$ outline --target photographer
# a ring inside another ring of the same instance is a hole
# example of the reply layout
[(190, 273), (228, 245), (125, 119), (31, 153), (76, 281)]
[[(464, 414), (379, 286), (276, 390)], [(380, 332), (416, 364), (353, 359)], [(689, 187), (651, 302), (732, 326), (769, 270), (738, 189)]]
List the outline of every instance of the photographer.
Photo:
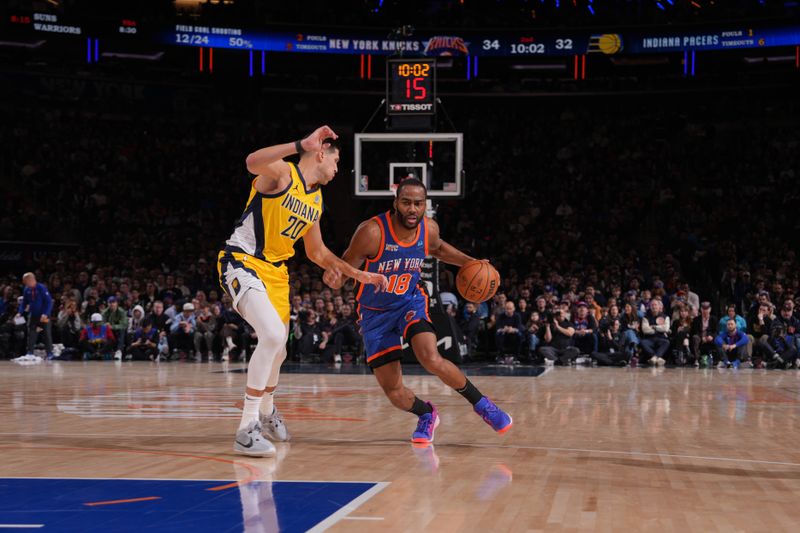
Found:
[(59, 311), (56, 325), (61, 343), (67, 348), (77, 349), (79, 344), (79, 339), (81, 331), (82, 325), (76, 302), (70, 298), (66, 300), (63, 308)]
[(623, 335), (619, 318), (609, 319), (607, 326), (599, 336), (598, 345), (598, 350), (591, 354), (592, 358), (601, 366), (626, 366), (630, 360), (630, 355), (625, 351)]
[(573, 346), (573, 338), (575, 331), (568, 317), (568, 313), (558, 307), (549, 318), (551, 319), (545, 323), (545, 327), (544, 340), (547, 345), (538, 347), (539, 355), (544, 358), (547, 365), (551, 365), (557, 362), (563, 365), (569, 365), (580, 353), (578, 349)]
[(788, 333), (787, 329), (783, 323), (777, 321), (774, 322), (767, 342), (759, 343), (754, 350), (767, 361), (776, 368), (787, 369), (797, 366), (800, 362), (795, 344), (795, 336)]
[(307, 359), (313, 354), (318, 354), (320, 344), (327, 339), (327, 334), (323, 335), (321, 328), (317, 321), (316, 312), (312, 309), (300, 311), (298, 316), (298, 320), (294, 328), (294, 336), (297, 341), (297, 355), (301, 362)]

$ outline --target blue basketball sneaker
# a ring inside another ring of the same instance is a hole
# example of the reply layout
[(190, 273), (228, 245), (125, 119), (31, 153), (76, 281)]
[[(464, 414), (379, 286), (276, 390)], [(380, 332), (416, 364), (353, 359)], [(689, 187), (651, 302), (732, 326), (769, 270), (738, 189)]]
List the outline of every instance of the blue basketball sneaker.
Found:
[(419, 417), (417, 427), (412, 436), (411, 442), (416, 443), (424, 443), (426, 444), (433, 443), (434, 439), (434, 433), (440, 422), (437, 409), (431, 402), (425, 402), (431, 407), (432, 412)]
[(474, 407), (475, 412), (482, 417), (484, 421), (492, 427), (497, 433), (502, 434), (506, 432), (512, 427), (513, 421), (511, 417), (492, 402), (489, 398), (484, 396)]

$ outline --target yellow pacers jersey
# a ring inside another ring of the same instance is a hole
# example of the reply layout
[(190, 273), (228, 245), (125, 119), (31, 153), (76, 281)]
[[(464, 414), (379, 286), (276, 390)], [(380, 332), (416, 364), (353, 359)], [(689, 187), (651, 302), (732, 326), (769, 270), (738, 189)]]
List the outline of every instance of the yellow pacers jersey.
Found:
[(291, 182), (287, 188), (274, 194), (261, 194), (255, 188), (255, 179), (252, 183), (247, 205), (232, 234), (226, 243), (226, 251), (243, 253), (268, 262), (280, 262), (292, 257), (295, 252), (294, 247), (297, 240), (306, 234), (312, 225), (318, 221), (322, 213), (322, 196), (319, 187), (309, 190), (301, 173), (295, 164), (289, 163), (290, 168)]

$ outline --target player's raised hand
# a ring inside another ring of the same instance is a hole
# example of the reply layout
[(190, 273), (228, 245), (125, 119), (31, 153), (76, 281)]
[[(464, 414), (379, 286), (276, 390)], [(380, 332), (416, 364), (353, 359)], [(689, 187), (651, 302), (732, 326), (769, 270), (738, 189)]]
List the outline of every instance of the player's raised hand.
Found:
[(344, 277), (342, 276), (340, 271), (334, 268), (325, 270), (323, 277), (323, 282), (332, 289), (339, 289), (343, 286), (344, 282)]
[(323, 125), (315, 130), (308, 136), (300, 141), (304, 151), (318, 151), (322, 149), (323, 140), (330, 138), (337, 139), (338, 135), (327, 125)]

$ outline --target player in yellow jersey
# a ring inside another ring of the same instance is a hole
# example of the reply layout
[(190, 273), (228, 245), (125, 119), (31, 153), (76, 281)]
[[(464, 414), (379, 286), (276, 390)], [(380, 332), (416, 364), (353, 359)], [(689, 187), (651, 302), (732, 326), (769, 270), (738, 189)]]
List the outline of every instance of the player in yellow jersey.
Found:
[[(375, 286), (377, 290), (385, 290), (389, 283), (383, 275), (359, 271), (335, 256), (323, 243), (319, 226), (323, 205), (320, 187), (330, 182), (338, 170), (339, 148), (336, 142), (337, 136), (329, 126), (322, 126), (302, 140), (261, 149), (247, 156), (247, 169), (257, 176), (252, 182), (246, 207), (218, 259), (218, 270), (222, 287), (233, 298), (233, 307), (255, 330), (259, 341), (248, 365), (247, 382), (242, 419), (235, 439), (234, 450), (245, 455), (266, 456), (275, 454), (275, 447), (264, 435), (275, 441), (289, 440), (289, 434), (273, 403), (273, 394), (278, 382), (280, 367), (285, 358), (290, 313), (289, 292), (289, 275), (285, 261), (294, 255), (295, 242), (302, 237), (307, 257), (323, 269), (331, 270)], [(300, 153), (300, 162), (296, 164), (283, 161), (284, 157)]]

